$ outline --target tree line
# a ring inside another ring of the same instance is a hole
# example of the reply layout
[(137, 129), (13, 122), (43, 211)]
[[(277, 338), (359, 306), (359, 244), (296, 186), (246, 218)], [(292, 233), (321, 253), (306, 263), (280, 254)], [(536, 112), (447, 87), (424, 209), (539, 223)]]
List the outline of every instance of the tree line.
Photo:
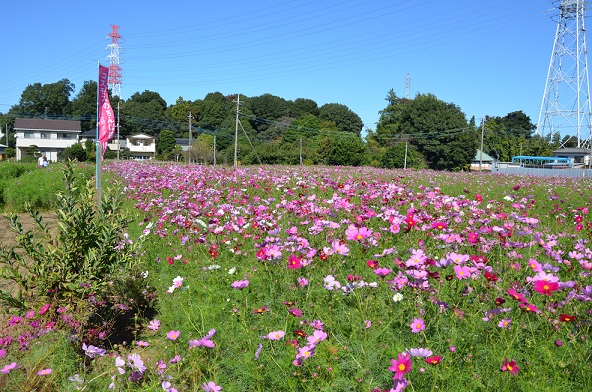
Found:
[[(369, 165), (388, 168), (429, 168), (439, 170), (460, 170), (468, 168), (480, 145), (480, 136), (484, 135), (483, 151), (501, 161), (509, 161), (513, 155), (552, 155), (552, 151), (559, 147), (559, 140), (533, 135), (536, 127), (522, 111), (513, 112), (503, 117), (487, 117), (478, 125), (473, 117), (469, 121), (458, 105), (440, 100), (432, 94), (417, 94), (413, 99), (401, 98), (391, 89), (387, 94), (385, 108), (379, 112), (380, 117), (375, 130), (366, 129), (363, 133), (363, 123), (360, 117), (344, 104), (330, 103), (320, 106), (312, 99), (302, 98), (287, 100), (271, 94), (250, 97), (242, 95), (238, 96), (213, 92), (200, 99), (192, 101), (179, 97), (175, 103), (170, 105), (155, 91), (136, 92), (127, 100), (111, 97), (112, 107), (120, 109), (120, 133), (122, 137), (138, 133), (155, 136), (157, 141), (157, 159), (168, 160), (187, 159), (174, 139), (189, 138), (189, 124), (191, 120), (192, 145), (190, 149), (191, 159), (205, 163), (229, 163), (233, 161), (235, 131), (239, 130), (237, 157), (242, 164), (288, 164)], [(55, 83), (47, 84), (36, 83), (26, 87), (18, 103), (5, 114), (0, 113), (0, 126), (9, 128), (8, 147), (15, 148), (14, 134), (10, 132), (16, 117), (37, 117), (80, 120), (83, 132), (96, 128), (96, 81), (86, 81), (78, 93), (73, 96), (76, 87), (66, 78)], [(74, 157), (82, 160), (85, 154), (78, 148)], [(86, 158), (94, 160), (94, 154), (89, 152)], [(237, 106), (239, 111), (237, 124)]]

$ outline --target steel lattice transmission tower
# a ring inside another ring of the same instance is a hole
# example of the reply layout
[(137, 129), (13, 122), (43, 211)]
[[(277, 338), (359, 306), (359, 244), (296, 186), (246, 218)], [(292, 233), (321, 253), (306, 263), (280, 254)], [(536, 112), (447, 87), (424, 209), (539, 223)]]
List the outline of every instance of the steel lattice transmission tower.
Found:
[(557, 28), (537, 126), (537, 134), (552, 137), (556, 134), (571, 135), (577, 137), (578, 148), (590, 142), (591, 120), (590, 87), (589, 82), (587, 52), (584, 21), (585, 17), (586, 0), (561, 0), (556, 7), (559, 11)]
[(120, 52), (119, 39), (123, 37), (118, 33), (119, 26), (115, 25), (110, 25), (113, 31), (107, 36), (111, 38), (111, 44), (107, 45), (107, 49), (110, 50), (110, 54), (106, 57), (110, 60), (108, 84), (113, 96), (117, 96), (121, 98), (121, 77), (120, 56)]

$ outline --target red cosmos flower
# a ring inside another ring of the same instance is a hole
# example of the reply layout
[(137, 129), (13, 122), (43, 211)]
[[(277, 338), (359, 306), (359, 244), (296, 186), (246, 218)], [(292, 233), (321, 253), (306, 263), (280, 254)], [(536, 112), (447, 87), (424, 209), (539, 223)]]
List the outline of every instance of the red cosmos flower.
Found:
[(377, 261), (375, 260), (368, 260), (367, 263), (367, 265), (371, 268), (376, 269), (374, 268), (378, 268), (379, 265)]
[(321, 249), (318, 254), (320, 259), (324, 261), (328, 259), (328, 257)]
[(556, 282), (551, 282), (540, 280), (538, 280), (534, 282), (534, 290), (541, 294), (549, 296), (551, 296), (551, 295), (553, 291), (557, 291), (559, 288), (559, 284)]
[(414, 218), (413, 214), (411, 213), (410, 213), (406, 215), (405, 222), (409, 227), (414, 226), (418, 223), (417, 222)]
[(503, 372), (507, 371), (511, 373), (511, 374), (515, 376), (519, 370), (520, 368), (515, 364), (517, 363), (513, 360), (509, 361), (506, 357), (504, 363), (502, 366), (501, 371)]
[(583, 216), (579, 215), (577, 215), (574, 217), (574, 221), (577, 223), (582, 223), (583, 221)]
[(174, 259), (172, 257), (168, 257), (170, 258), (167, 258), (168, 263), (171, 265), (175, 264), (174, 263)]
[(264, 307), (257, 308), (253, 310), (253, 314), (261, 314), (265, 312), (266, 311), (268, 311), (268, 307), (266, 306), (262, 306)]
[(442, 359), (442, 356), (434, 355), (425, 359), (425, 362), (432, 365), (435, 365), (440, 363)]
[(474, 194), (474, 197), (477, 202), (481, 203), (483, 199), (483, 197), (479, 194)]
[(488, 281), (495, 282), (499, 279), (498, 278), (495, 274), (491, 273), (488, 271), (487, 270), (484, 274), (484, 276)]
[(307, 335), (303, 330), (297, 329), (298, 330), (294, 330), (295, 335), (296, 335), (300, 337), (306, 338), (307, 336)]
[(495, 303), (497, 306), (501, 306), (502, 305), (506, 302), (504, 298), (503, 297), (499, 297), (495, 299)]
[(571, 315), (564, 314), (560, 314), (560, 319), (558, 319), (562, 322), (572, 322), (575, 318), (575, 316)]

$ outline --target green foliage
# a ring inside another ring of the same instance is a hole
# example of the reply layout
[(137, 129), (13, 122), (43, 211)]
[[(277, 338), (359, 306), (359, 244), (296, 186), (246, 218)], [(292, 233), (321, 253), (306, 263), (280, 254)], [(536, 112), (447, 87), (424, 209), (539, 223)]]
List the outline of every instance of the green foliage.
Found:
[(16, 150), (15, 148), (7, 147), (4, 151), (4, 157), (8, 159), (17, 157), (16, 156)]
[(175, 136), (173, 131), (165, 129), (161, 131), (158, 137), (157, 142), (157, 153), (160, 154), (170, 153), (175, 147)]
[(331, 146), (331, 148), (327, 157), (327, 163), (331, 165), (358, 166), (363, 164), (366, 147), (362, 139), (353, 135), (338, 134)]
[(38, 301), (65, 303), (75, 302), (85, 299), (88, 294), (93, 293), (99, 297), (109, 290), (110, 281), (120, 275), (128, 273), (136, 262), (137, 245), (131, 245), (122, 237), (123, 229), (130, 223), (130, 217), (122, 212), (122, 200), (118, 193), (111, 189), (107, 190), (101, 202), (101, 208), (97, 210), (93, 181), (77, 178), (72, 167), (69, 163), (63, 171), (64, 191), (57, 193), (56, 205), (58, 217), (58, 231), (55, 235), (45, 223), (38, 212), (29, 207), (29, 213), (35, 222), (35, 230), (25, 230), (16, 214), (10, 214), (9, 219), (11, 228), (16, 235), (19, 250), (3, 248), (1, 277), (12, 282), (18, 289), (16, 295), (3, 290), (1, 299), (7, 306), (25, 309), (28, 304)]
[(324, 120), (331, 121), (335, 123), (339, 131), (352, 133), (357, 136), (360, 136), (363, 126), (363, 122), (359, 116), (348, 108), (346, 105), (335, 103), (330, 103), (322, 106), (319, 111), (319, 119)]
[(407, 151), (405, 151), (406, 147), (404, 143), (399, 143), (388, 148), (384, 153), (381, 158), (380, 166), (386, 168), (402, 168), (406, 167), (408, 168), (423, 169), (427, 168), (424, 158), (414, 145), (410, 144), (407, 145)]
[(79, 142), (71, 146), (64, 149), (59, 155), (60, 160), (64, 161), (73, 160), (80, 162), (84, 162), (87, 161), (87, 152), (83, 146)]

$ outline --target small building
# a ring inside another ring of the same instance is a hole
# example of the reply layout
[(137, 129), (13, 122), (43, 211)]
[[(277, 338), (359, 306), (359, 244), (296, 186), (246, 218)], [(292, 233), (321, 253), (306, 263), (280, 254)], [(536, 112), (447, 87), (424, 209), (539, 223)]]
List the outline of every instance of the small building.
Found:
[(189, 150), (189, 139), (187, 138), (176, 138), (175, 140), (175, 144), (181, 148), (181, 150), (185, 152)]
[(557, 150), (553, 151), (554, 156), (561, 158), (566, 158), (570, 160), (574, 166), (589, 166), (590, 162), (591, 150), (584, 148), (562, 148)]
[(141, 160), (150, 160), (155, 158), (156, 154), (156, 146), (155, 137), (141, 133), (128, 136), (126, 140), (126, 145), (129, 150), (130, 155), (130, 159)]
[(489, 155), (478, 149), (476, 155), (471, 161), (470, 170), (475, 171), (484, 170), (491, 171), (493, 167), (495, 159)]
[(14, 128), (16, 140), (16, 161), (21, 160), (31, 146), (37, 146), (38, 151), (50, 161), (57, 161), (58, 157), (58, 153), (75, 144), (78, 143), (78, 136), (81, 132), (81, 126), (80, 121), (68, 120), (55, 120), (36, 118), (15, 118)]
[[(126, 139), (120, 136), (118, 140), (116, 134), (113, 139), (108, 142), (107, 146), (109, 150), (113, 151), (117, 151), (118, 145), (121, 152), (126, 146)], [(79, 135), (80, 143), (84, 146), (86, 141), (90, 139), (94, 143), (96, 139), (96, 129), (92, 129), (83, 133)]]
[(4, 152), (7, 147), (6, 145), (0, 144), (0, 160), (5, 160), (5, 157)]

